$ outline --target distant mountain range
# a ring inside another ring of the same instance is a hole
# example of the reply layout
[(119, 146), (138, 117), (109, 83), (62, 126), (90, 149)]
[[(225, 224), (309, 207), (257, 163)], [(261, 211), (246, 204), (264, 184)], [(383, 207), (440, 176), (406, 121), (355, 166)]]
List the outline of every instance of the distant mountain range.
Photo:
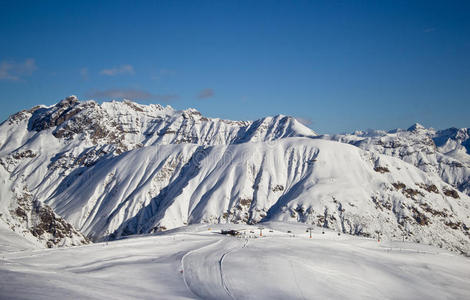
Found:
[(286, 116), (267, 117), (256, 121), (235, 121), (207, 118), (194, 109), (180, 111), (158, 105), (141, 105), (130, 101), (97, 103), (93, 101), (80, 101), (73, 95), (50, 107), (38, 106), (11, 116), (0, 127), (0, 219), (14, 231), (39, 245), (51, 247), (83, 244), (93, 241), (165, 230), (194, 223), (256, 223), (268, 220), (303, 223), (333, 229), (343, 233), (426, 243), (466, 254), (470, 254), (470, 129), (450, 129), (438, 131), (416, 124), (406, 130), (356, 132), (342, 135), (319, 135), (293, 118)]

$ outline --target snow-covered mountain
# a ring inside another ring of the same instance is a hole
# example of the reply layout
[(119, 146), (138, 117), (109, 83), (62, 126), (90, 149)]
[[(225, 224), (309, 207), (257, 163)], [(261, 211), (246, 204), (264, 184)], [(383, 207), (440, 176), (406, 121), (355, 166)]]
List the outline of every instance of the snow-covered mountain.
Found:
[(462, 192), (470, 196), (470, 128), (463, 128), (461, 129), (453, 128), (437, 131), (431, 128), (426, 128), (417, 123), (406, 130), (396, 129), (388, 132), (375, 130), (369, 131), (358, 131), (351, 134), (341, 134), (330, 136), (324, 135), (319, 138), (334, 140), (355, 145), (365, 150), (400, 158), (404, 161), (414, 165), (427, 173), (434, 173), (441, 177), (443, 180)]
[[(36, 242), (51, 247), (58, 245), (69, 245), (87, 243), (86, 239), (65, 220), (54, 214), (47, 204), (55, 205), (54, 199), (75, 178), (101, 160), (105, 161), (119, 156), (125, 152), (154, 145), (180, 144), (217, 145), (233, 144), (257, 141), (268, 141), (291, 136), (316, 136), (314, 132), (292, 118), (284, 116), (269, 117), (252, 122), (240, 122), (206, 118), (194, 109), (177, 111), (168, 106), (153, 105), (145, 106), (130, 101), (116, 102), (106, 102), (100, 105), (94, 101), (81, 102), (73, 95), (52, 106), (37, 106), (29, 110), (25, 110), (13, 115), (0, 125), (0, 149), (1, 199), (0, 218), (14, 230)], [(42, 211), (47, 211), (49, 218), (55, 220), (50, 227), (37, 230), (38, 226), (42, 228), (41, 216), (46, 214)], [(85, 210), (91, 205), (83, 202), (74, 202), (75, 207)], [(101, 211), (93, 213), (99, 218), (106, 217)], [(78, 194), (86, 193), (89, 187), (83, 186)], [(132, 211), (128, 217), (133, 216)]]
[[(424, 130), (418, 127), (408, 133), (380, 133), (371, 137), (359, 134), (330, 138), (355, 144), (360, 147), (318, 138), (314, 132), (293, 118), (284, 116), (268, 117), (252, 122), (230, 121), (206, 118), (194, 109), (180, 111), (158, 105), (140, 105), (130, 101), (97, 103), (93, 101), (80, 102), (76, 97), (69, 97), (51, 107), (39, 106), (12, 116), (0, 126), (1, 202), (1, 219), (9, 224), (20, 223), (16, 232), (31, 231), (33, 227), (16, 212), (25, 194), (32, 203), (49, 208), (73, 229), (74, 241), (81, 233), (94, 240), (132, 234), (159, 231), (195, 223), (255, 223), (270, 220), (312, 224), (352, 234), (390, 239), (402, 239), (431, 244), (470, 254), (470, 219), (469, 196), (453, 187), (464, 191), (469, 177), (457, 166), (452, 167), (452, 162), (464, 164), (460, 147), (468, 144), (468, 137), (451, 131), (433, 136), (427, 141), (427, 134), (412, 133)], [(450, 166), (444, 172), (425, 169), (402, 156), (377, 149), (364, 147), (360, 144), (393, 134), (413, 145), (428, 145), (439, 158), (438, 162)], [(444, 177), (443, 172), (452, 173), (455, 182)]]

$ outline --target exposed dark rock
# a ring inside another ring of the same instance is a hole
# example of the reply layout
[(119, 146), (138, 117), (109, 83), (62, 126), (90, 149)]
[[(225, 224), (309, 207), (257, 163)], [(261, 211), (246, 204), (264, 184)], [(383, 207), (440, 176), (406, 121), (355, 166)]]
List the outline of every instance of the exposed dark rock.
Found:
[(421, 203), (419, 204), (422, 209), (427, 212), (430, 213), (435, 216), (439, 216), (444, 218), (448, 217), (448, 215), (445, 211), (441, 211), (433, 209), (426, 203)]
[(282, 191), (284, 190), (284, 186), (282, 185), (277, 185), (273, 187), (272, 191), (275, 192)]
[(398, 183), (392, 183), (392, 184), (395, 188), (396, 189), (398, 190), (403, 189), (407, 186), (406, 185), (400, 182), (396, 182)]
[(88, 244), (90, 241), (79, 232), (73, 228), (73, 226), (57, 215), (54, 212), (50, 207), (38, 201), (33, 199), (32, 195), (26, 190), (18, 195), (16, 200), (17, 206), (13, 211), (12, 217), (16, 217), (16, 221), (24, 225), (29, 232), (39, 240), (44, 242), (46, 246), (50, 248), (64, 244), (66, 238), (76, 241), (71, 244), (73, 245)]
[(252, 199), (240, 199), (240, 205), (245, 206), (250, 206), (252, 202)]
[(13, 153), (12, 156), (15, 159), (29, 158), (33, 158), (37, 156), (38, 155), (31, 150), (25, 150), (27, 151), (17, 152)]
[(446, 187), (443, 191), (445, 195), (456, 199), (460, 198), (458, 192), (456, 190), (450, 189), (446, 189)]
[(374, 168), (374, 171), (381, 173), (385, 173), (390, 172), (388, 168), (379, 166), (378, 166)]
[(54, 106), (54, 109), (44, 109), (44, 111), (40, 110), (35, 111), (32, 118), (30, 120), (30, 130), (41, 131), (53, 127), (58, 126), (70, 119), (81, 111), (81, 109), (75, 107), (80, 103), (76, 97), (70, 96), (60, 102)]
[(416, 207), (412, 207), (411, 209), (413, 213), (413, 217), (416, 222), (417, 223), (422, 226), (425, 226), (430, 224), (430, 220), (429, 219), (425, 214), (420, 212)]
[(450, 227), (451, 228), (455, 230), (460, 229), (462, 225), (462, 222), (456, 222), (449, 221), (445, 222), (445, 225)]
[(15, 211), (16, 215), (25, 221), (27, 221), (27, 215), (23, 208), (19, 207), (17, 207)]
[(418, 195), (423, 196), (425, 196), (421, 192), (415, 189), (409, 188), (405, 188), (403, 191), (404, 195), (408, 197), (413, 197)]
[(422, 183), (424, 184), (419, 184), (417, 185), (429, 192), (432, 192), (438, 194), (439, 192), (439, 191), (436, 185), (432, 184), (429, 184), (429, 185)]

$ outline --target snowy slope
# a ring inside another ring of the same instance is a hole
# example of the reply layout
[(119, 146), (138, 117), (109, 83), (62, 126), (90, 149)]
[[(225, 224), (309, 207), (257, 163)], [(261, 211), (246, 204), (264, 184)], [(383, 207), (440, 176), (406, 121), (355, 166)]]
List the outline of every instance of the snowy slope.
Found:
[[(90, 243), (91, 242), (64, 219), (56, 214), (49, 206), (37, 199), (29, 189), (24, 174), (20, 174), (16, 182), (12, 181), (7, 170), (0, 168), (0, 232), (2, 236), (1, 240), (15, 231), (19, 235), (16, 240), (21, 241), (23, 236), (27, 241), (18, 243), (23, 244), (32, 244), (36, 246), (45, 246), (50, 248), (58, 246), (70, 246)], [(6, 243), (2, 243), (2, 247), (11, 247)], [(14, 231), (8, 234), (8, 230)]]
[[(37, 242), (31, 234), (37, 226), (37, 212), (48, 210), (54, 217), (53, 236), (38, 240), (44, 244), (53, 238), (53, 246), (86, 242), (81, 233), (94, 240), (165, 230), (189, 224), (202, 223), (254, 223), (271, 220), (292, 221), (316, 225), (341, 232), (365, 236), (381, 235), (384, 239), (397, 240), (405, 236), (408, 240), (439, 246), (462, 253), (470, 253), (469, 227), (470, 223), (469, 197), (443, 181), (440, 173), (420, 169), (402, 160), (342, 143), (315, 139), (315, 133), (292, 118), (283, 116), (269, 117), (253, 122), (230, 121), (206, 118), (193, 109), (178, 111), (157, 105), (140, 105), (131, 101), (97, 103), (93, 101), (80, 102), (74, 97), (69, 97), (51, 107), (39, 106), (12, 116), (0, 126), (1, 218), (16, 231)], [(16, 210), (19, 206), (26, 211), (26, 218)], [(453, 148), (448, 142), (446, 149)]]
[[(469, 249), (468, 236), (469, 197), (454, 190), (437, 176), (427, 174), (413, 166), (391, 157), (364, 152), (356, 147), (335, 142), (302, 138), (288, 138), (269, 143), (249, 143), (225, 146), (203, 147), (189, 144), (181, 145), (151, 146), (128, 152), (118, 157), (102, 161), (69, 179), (64, 180), (66, 186), (45, 201), (86, 235), (96, 238), (112, 233), (114, 237), (131, 234), (159, 231), (195, 223), (223, 223), (227, 222), (254, 223), (266, 220), (296, 221), (331, 228), (341, 232), (369, 236), (379, 233), (390, 239), (400, 239), (405, 234), (410, 240), (432, 244), (467, 253)], [(455, 191), (457, 198), (444, 195), (448, 191)], [(388, 170), (382, 173), (380, 168)]]
[(0, 221), (0, 253), (29, 250), (35, 248), (35, 244), (31, 243), (31, 242), (12, 231), (10, 227), (1, 220)]
[(438, 131), (431, 128), (428, 129), (419, 124), (415, 124), (406, 130), (397, 129), (388, 132), (382, 131), (359, 131), (352, 134), (345, 134), (329, 136), (325, 135), (319, 138), (335, 140), (355, 145), (365, 150), (397, 157), (416, 166), (426, 172), (437, 174), (446, 182), (470, 196), (470, 128), (464, 128), (460, 129), (454, 128)]
[[(266, 224), (262, 238), (238, 239), (217, 234), (223, 226), (190, 226), (180, 230), (154, 236), (131, 238), (124, 240), (70, 248), (22, 251), (3, 253), (0, 265), (0, 295), (7, 299), (54, 299), (58, 298), (85, 299), (326, 299), (469, 299), (470, 262), (467, 258), (449, 253), (441, 249), (405, 242), (385, 243), (370, 239), (337, 234), (327, 230), (322, 235), (317, 229), (313, 234), (313, 238), (309, 239), (304, 226), (284, 223)], [(258, 235), (256, 226), (237, 226), (248, 233), (253, 230)]]

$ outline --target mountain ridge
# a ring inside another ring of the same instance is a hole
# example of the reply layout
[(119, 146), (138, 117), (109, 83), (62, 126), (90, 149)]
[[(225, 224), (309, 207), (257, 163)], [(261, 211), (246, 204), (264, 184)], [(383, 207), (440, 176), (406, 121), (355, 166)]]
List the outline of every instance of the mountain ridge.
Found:
[(432, 128), (427, 128), (417, 123), (406, 130), (400, 129), (391, 130), (387, 132), (378, 130), (362, 132), (354, 132), (350, 134), (324, 135), (317, 137), (319, 138), (333, 140), (354, 145), (365, 150), (397, 157), (421, 169), (426, 172), (432, 172), (439, 175), (444, 181), (450, 184), (470, 196), (470, 128), (452, 128), (441, 130), (436, 130)]
[[(8, 224), (20, 223), (15, 231), (21, 234), (32, 230), (28, 222), (21, 223), (15, 213), (19, 203), (11, 189), (26, 189), (34, 202), (51, 208), (76, 230), (77, 239), (82, 233), (94, 240), (120, 237), (124, 235), (159, 231), (196, 223), (257, 223), (271, 220), (302, 223), (333, 229), (339, 232), (373, 237), (379, 233), (389, 239), (407, 238), (413, 241), (433, 244), (463, 253), (470, 253), (469, 230), (468, 184), (466, 154), (462, 152), (468, 140), (468, 131), (449, 129), (437, 136), (435, 132), (415, 124), (411, 130), (361, 132), (348, 135), (320, 136), (293, 118), (281, 115), (263, 118), (256, 121), (231, 121), (206, 118), (194, 109), (179, 111), (159, 105), (143, 105), (130, 101), (97, 103), (93, 100), (82, 102), (72, 95), (50, 107), (40, 106), (13, 115), (0, 125), (0, 161), (3, 183), (0, 187), (2, 194), (2, 220)], [(423, 161), (429, 156), (436, 159), (436, 165)]]

